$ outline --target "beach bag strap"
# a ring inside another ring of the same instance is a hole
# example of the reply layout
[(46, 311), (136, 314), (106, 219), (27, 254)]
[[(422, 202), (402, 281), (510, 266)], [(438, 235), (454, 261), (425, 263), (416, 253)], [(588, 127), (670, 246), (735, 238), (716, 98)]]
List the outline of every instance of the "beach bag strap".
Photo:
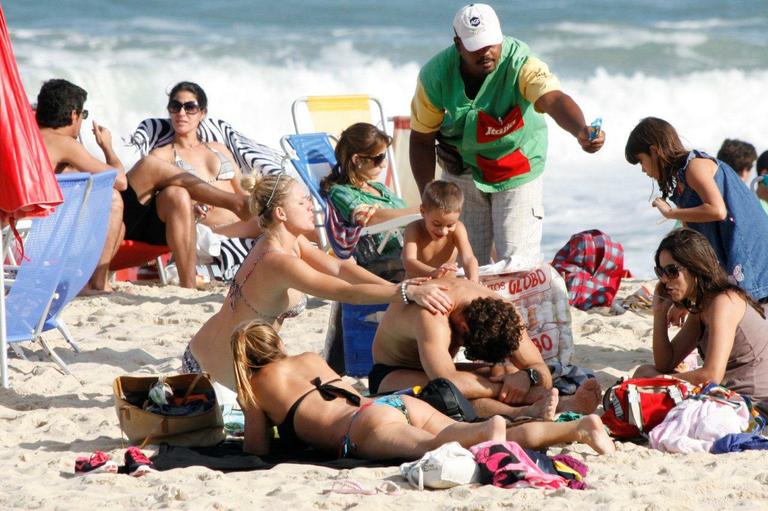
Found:
[(636, 385), (627, 385), (627, 391), (628, 413), (627, 422), (637, 427), (639, 431), (643, 431), (643, 421), (641, 399)]

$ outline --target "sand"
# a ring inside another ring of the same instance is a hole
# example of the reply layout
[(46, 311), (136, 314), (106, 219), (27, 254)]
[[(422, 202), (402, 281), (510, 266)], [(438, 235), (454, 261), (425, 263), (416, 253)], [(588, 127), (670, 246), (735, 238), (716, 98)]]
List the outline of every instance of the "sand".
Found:
[[(124, 446), (112, 401), (112, 381), (117, 375), (171, 373), (180, 371), (180, 356), (189, 338), (222, 303), (225, 289), (219, 285), (200, 291), (154, 285), (119, 283), (115, 295), (75, 299), (63, 315), (84, 350), (76, 355), (56, 332), (46, 335), (59, 354), (68, 362), (76, 377), (62, 375), (38, 346), (29, 344), (29, 362), (10, 356), (11, 390), (0, 390), (0, 509), (69, 509), (89, 507), (99, 509), (313, 509), (317, 510), (356, 509), (550, 509), (705, 509), (768, 508), (768, 470), (762, 453), (671, 455), (628, 443), (619, 444), (616, 455), (598, 457), (586, 446), (568, 445), (552, 449), (550, 453), (567, 452), (589, 465), (588, 491), (505, 490), (487, 486), (421, 492), (409, 488), (396, 467), (337, 470), (314, 466), (285, 464), (268, 471), (225, 474), (203, 468), (178, 469), (135, 478), (125, 475), (103, 474), (77, 477), (73, 474), (75, 458), (100, 449), (122, 464)], [(594, 370), (603, 389), (650, 359), (651, 316), (632, 312), (614, 316), (607, 308), (586, 313), (573, 309), (572, 314), (576, 348), (573, 362)], [(291, 353), (322, 350), (329, 309), (328, 303), (314, 299), (300, 320), (288, 320), (282, 332)], [(402, 487), (401, 495), (348, 495), (326, 492), (336, 479), (353, 479), (370, 489), (389, 479)], [(635, 291), (643, 282), (630, 280), (623, 283), (620, 297)]]

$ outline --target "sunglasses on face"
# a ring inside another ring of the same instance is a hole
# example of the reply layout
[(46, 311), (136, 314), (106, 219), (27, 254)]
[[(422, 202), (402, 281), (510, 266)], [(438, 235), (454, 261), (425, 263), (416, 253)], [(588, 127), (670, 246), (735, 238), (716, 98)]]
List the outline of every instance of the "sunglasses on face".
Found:
[(200, 112), (200, 107), (198, 103), (194, 101), (190, 101), (182, 103), (176, 100), (170, 100), (168, 104), (167, 109), (170, 113), (175, 114), (180, 112), (182, 107), (186, 113), (191, 115)]
[(89, 115), (89, 111), (85, 109), (84, 108), (81, 112), (81, 116), (83, 120), (87, 119)]
[(374, 156), (372, 156), (360, 155), (361, 158), (371, 161), (374, 165), (378, 166), (382, 164), (382, 162), (387, 158), (387, 154), (388, 153), (384, 152), (378, 155)]
[(662, 267), (655, 266), (654, 271), (658, 278), (666, 277), (670, 279), (674, 279), (678, 277), (682, 268), (675, 264), (669, 264), (669, 265)]

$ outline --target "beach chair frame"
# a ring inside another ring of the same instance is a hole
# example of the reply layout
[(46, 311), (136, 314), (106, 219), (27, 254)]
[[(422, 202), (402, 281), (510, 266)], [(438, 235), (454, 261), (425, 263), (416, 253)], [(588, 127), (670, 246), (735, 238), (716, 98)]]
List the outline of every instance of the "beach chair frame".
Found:
[[(331, 251), (332, 247), (329, 238), (330, 234), (326, 230), (326, 222), (327, 208), (331, 207), (321, 194), (319, 184), (322, 179), (336, 163), (332, 142), (335, 138), (326, 133), (308, 133), (306, 134), (286, 135), (282, 137), (280, 143), (286, 155), (284, 166), (290, 164), (309, 190), (313, 203), (315, 226), (320, 246), (323, 250)], [(378, 224), (362, 228), (360, 236), (384, 233), (388, 233), (382, 240), (377, 248), (379, 252), (383, 251), (390, 235), (400, 236), (399, 229), (420, 218), (418, 213), (397, 218)]]
[[(345, 128), (356, 122), (368, 122), (375, 125), (391, 136), (387, 121), (381, 101), (377, 98), (367, 95), (322, 95), (320, 96), (305, 96), (297, 98), (292, 104), (291, 109), (292, 117), (296, 134), (315, 132), (325, 132), (337, 139)], [(397, 170), (393, 149), (391, 145), (387, 148), (388, 169), (384, 176), (384, 184), (395, 192), (398, 197), (402, 197), (402, 192)]]
[[(57, 297), (56, 289), (65, 266), (63, 261), (85, 207), (93, 185), (92, 175), (83, 173), (69, 173), (56, 176), (66, 200), (50, 216), (33, 220), (25, 245), (26, 258), (21, 264), (13, 286), (6, 295), (3, 287), (3, 298), (0, 302), (0, 329), (3, 335), (0, 344), (0, 370), (4, 387), (9, 389), (7, 357), (7, 345), (37, 340), (65, 374), (72, 374), (65, 362), (59, 357), (41, 335), (52, 304)], [(15, 351), (25, 358), (22, 352), (14, 347)], [(0, 273), (0, 284), (4, 280)]]

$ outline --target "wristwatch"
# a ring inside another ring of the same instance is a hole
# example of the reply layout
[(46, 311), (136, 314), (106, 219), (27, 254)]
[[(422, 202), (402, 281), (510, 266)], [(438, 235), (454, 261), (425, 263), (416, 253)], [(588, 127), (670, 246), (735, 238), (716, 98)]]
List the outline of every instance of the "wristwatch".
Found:
[(526, 374), (527, 374), (530, 381), (531, 386), (535, 386), (539, 384), (541, 380), (541, 378), (540, 374), (536, 369), (530, 368), (525, 368), (524, 370)]

